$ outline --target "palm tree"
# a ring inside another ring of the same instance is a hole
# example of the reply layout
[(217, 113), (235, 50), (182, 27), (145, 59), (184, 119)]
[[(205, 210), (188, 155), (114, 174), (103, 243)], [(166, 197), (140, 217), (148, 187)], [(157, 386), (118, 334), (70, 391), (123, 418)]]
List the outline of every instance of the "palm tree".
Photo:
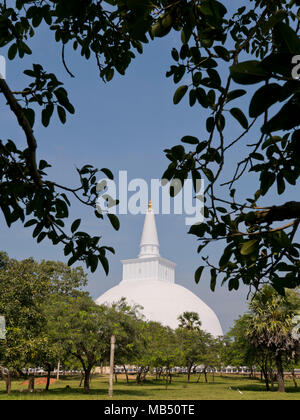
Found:
[(278, 392), (285, 392), (283, 364), (284, 356), (290, 357), (294, 352), (298, 344), (292, 336), (292, 330), (293, 326), (292, 321), (294, 314), (293, 308), (289, 304), (288, 299), (281, 296), (270, 287), (266, 286), (259, 292), (255, 295), (249, 306), (251, 315), (249, 325), (246, 334), (250, 340), (251, 344), (259, 351), (263, 352), (267, 351), (273, 354), (277, 370)]
[(180, 328), (184, 328), (184, 329), (192, 331), (195, 330), (200, 330), (201, 328), (201, 322), (199, 316), (199, 314), (195, 312), (184, 312), (183, 314), (178, 317), (179, 325)]

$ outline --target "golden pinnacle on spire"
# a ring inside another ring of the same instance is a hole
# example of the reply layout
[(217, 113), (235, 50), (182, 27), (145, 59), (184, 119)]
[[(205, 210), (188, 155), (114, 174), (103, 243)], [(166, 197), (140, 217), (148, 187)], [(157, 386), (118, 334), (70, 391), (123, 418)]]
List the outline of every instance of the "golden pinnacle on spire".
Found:
[(149, 201), (148, 210), (152, 210), (152, 201), (151, 200)]

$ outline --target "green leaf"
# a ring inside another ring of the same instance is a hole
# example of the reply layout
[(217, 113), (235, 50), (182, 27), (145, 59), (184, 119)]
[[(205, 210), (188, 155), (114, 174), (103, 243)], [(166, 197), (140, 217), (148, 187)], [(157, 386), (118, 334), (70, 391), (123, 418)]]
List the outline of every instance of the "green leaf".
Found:
[(214, 292), (215, 291), (217, 275), (216, 270), (217, 269), (213, 268), (211, 270), (211, 276), (210, 287), (212, 292)]
[(47, 232), (41, 232), (38, 237), (37, 239), (37, 243), (38, 243), (42, 242), (45, 237), (47, 236)]
[(258, 242), (257, 238), (252, 240), (250, 240), (244, 243), (243, 244), (241, 248), (241, 255), (246, 256), (251, 254), (256, 250), (256, 246)]
[(107, 70), (106, 73), (106, 81), (108, 82), (112, 80), (114, 76), (114, 70), (115, 69), (111, 68)]
[(43, 109), (42, 114), (42, 124), (45, 126), (43, 127), (48, 127), (51, 118), (53, 114), (54, 109), (54, 105), (51, 103), (49, 104), (47, 104), (46, 108)]
[(230, 55), (229, 51), (225, 48), (221, 46), (215, 46), (214, 49), (217, 54), (223, 59), (226, 61), (229, 61), (230, 59)]
[(185, 155), (185, 150), (183, 146), (181, 145), (177, 145), (179, 146), (174, 146), (171, 150), (172, 154), (175, 158), (177, 160), (182, 161), (184, 159)]
[(192, 30), (190, 26), (185, 26), (181, 32), (181, 40), (183, 44), (188, 44), (189, 41), (192, 34)]
[(228, 93), (226, 101), (227, 103), (244, 95), (247, 93), (245, 90), (241, 89), (236, 89), (238, 90), (234, 90)]
[(60, 106), (58, 106), (57, 109), (58, 115), (60, 120), (64, 125), (66, 122), (66, 112), (64, 108)]
[(54, 93), (60, 105), (67, 109), (69, 113), (74, 114), (75, 112), (75, 110), (72, 104), (69, 102), (68, 95), (65, 89), (61, 87), (54, 91)]
[(18, 49), (17, 44), (15, 43), (11, 45), (8, 51), (8, 56), (9, 60), (14, 60), (14, 59), (16, 56)]
[(24, 224), (24, 226), (25, 228), (30, 227), (38, 223), (38, 221), (34, 219), (33, 219), (29, 221)]
[(206, 128), (209, 133), (211, 133), (213, 131), (214, 125), (215, 122), (214, 117), (209, 117), (206, 121)]
[(300, 41), (299, 36), (288, 24), (284, 23), (281, 22), (276, 25), (275, 30), (275, 36), (277, 36), (279, 40), (282, 45), (282, 49), (284, 52), (288, 51), (293, 54), (299, 54), (300, 48)]
[(208, 142), (206, 141), (202, 141), (204, 142), (200, 142), (197, 147), (196, 149), (196, 153), (198, 154), (202, 152), (206, 147), (208, 144)]
[(283, 176), (282, 172), (281, 174), (280, 172), (277, 177), (277, 190), (279, 195), (283, 194), (285, 190), (285, 182)]
[(191, 107), (194, 106), (197, 100), (196, 92), (193, 88), (191, 91), (190, 89), (189, 96), (189, 103)]
[(186, 93), (188, 89), (188, 86), (186, 85), (182, 85), (184, 86), (180, 86), (176, 91), (174, 95), (173, 102), (176, 105), (180, 102)]
[(199, 174), (198, 170), (193, 170), (192, 172), (192, 176), (194, 191), (197, 193), (199, 193), (199, 187), (197, 181), (201, 180), (202, 179), (200, 173)]
[(115, 230), (118, 231), (120, 227), (120, 223), (119, 220), (116, 215), (108, 213), (107, 215), (110, 221), (110, 222)]
[(68, 266), (72, 266), (75, 262), (77, 262), (78, 259), (77, 256), (72, 256), (68, 261)]
[(195, 145), (199, 143), (199, 141), (196, 137), (190, 136), (184, 136), (181, 141), (184, 143)]
[(106, 274), (107, 276), (109, 273), (109, 264), (107, 258), (103, 255), (99, 255), (99, 257), (98, 257), (103, 267)]
[(206, 93), (204, 89), (202, 88), (198, 88), (197, 87), (196, 92), (197, 99), (200, 105), (205, 108), (208, 108), (208, 101)]
[(98, 262), (98, 257), (96, 255), (90, 254), (89, 256), (88, 254), (88, 258), (87, 260), (89, 264), (89, 265), (91, 268), (91, 272), (93, 273), (97, 270)]
[(222, 256), (220, 259), (219, 264), (220, 268), (224, 268), (226, 266), (230, 259), (233, 251), (232, 249), (232, 245), (230, 245), (226, 247)]
[(74, 221), (71, 227), (71, 232), (73, 233), (78, 230), (79, 227), (81, 223), (81, 219), (78, 219)]
[(201, 266), (196, 270), (195, 275), (195, 280), (196, 284), (198, 284), (200, 280), (202, 273), (205, 267), (203, 266)]
[(171, 52), (172, 58), (176, 61), (178, 62), (179, 60), (179, 54), (176, 48), (173, 48)]
[(254, 95), (251, 101), (249, 109), (249, 114), (251, 118), (255, 118), (265, 112), (271, 106), (280, 100), (280, 96), (282, 88), (281, 86), (275, 83), (273, 83), (261, 87)]
[(284, 297), (286, 296), (285, 289), (286, 286), (287, 288), (287, 282), (284, 280), (280, 278), (276, 279), (275, 278), (272, 282), (272, 287), (276, 290), (278, 294)]
[(193, 84), (197, 87), (201, 82), (202, 78), (202, 74), (201, 72), (197, 72), (193, 74)]
[(269, 133), (280, 130), (289, 130), (300, 125), (300, 107), (295, 101), (294, 96), (289, 102), (285, 104), (277, 114), (269, 121), (263, 125), (262, 130), (261, 128), (262, 133)]
[(205, 175), (210, 182), (213, 182), (214, 180), (214, 176), (213, 172), (209, 169), (207, 168), (203, 168), (202, 170)]
[[(211, 86), (215, 88), (219, 88), (221, 86), (222, 82), (218, 72), (214, 69), (208, 69), (207, 72), (210, 79), (210, 81), (212, 84)], [(212, 92), (214, 92), (213, 90)]]
[(41, 232), (44, 226), (43, 227), (43, 223), (38, 223), (35, 228), (33, 232), (33, 236), (34, 238), (38, 236)]
[(274, 183), (276, 179), (276, 175), (272, 172), (265, 172), (265, 171), (261, 173), (261, 179), (260, 177), (261, 185), (260, 187), (262, 196), (264, 196), (268, 191)]
[(255, 152), (253, 153), (251, 153), (250, 156), (252, 158), (260, 161), (264, 161), (264, 156), (262, 154)]
[(243, 111), (238, 108), (232, 108), (230, 111), (231, 115), (239, 122), (244, 129), (247, 129), (249, 126), (248, 121)]
[(186, 70), (185, 66), (181, 65), (179, 65), (179, 66), (175, 68), (174, 73), (174, 83), (176, 84), (180, 82), (184, 75), (186, 71)]
[(229, 291), (230, 291), (234, 289), (234, 290), (238, 290), (239, 288), (239, 282), (238, 278), (231, 278), (228, 285)]
[(25, 44), (22, 40), (20, 44), (20, 49), (25, 53), (29, 55), (33, 54), (32, 53), (31, 49), (29, 48), (27, 44)]
[(35, 122), (35, 113), (33, 109), (29, 108), (23, 108), (24, 113), (31, 127), (33, 127)]
[(154, 37), (163, 37), (167, 35), (170, 31), (172, 27), (172, 18), (170, 14), (166, 13), (156, 21), (156, 22), (152, 27), (150, 32), (153, 38)]
[(253, 84), (261, 82), (268, 79), (270, 74), (266, 71), (263, 67), (259, 61), (251, 60), (245, 62), (239, 63), (235, 65), (231, 66), (230, 71), (232, 77), (235, 82), (241, 84)]
[(102, 168), (101, 171), (102, 172), (111, 180), (115, 179), (114, 178), (113, 174), (110, 170), (106, 168)]

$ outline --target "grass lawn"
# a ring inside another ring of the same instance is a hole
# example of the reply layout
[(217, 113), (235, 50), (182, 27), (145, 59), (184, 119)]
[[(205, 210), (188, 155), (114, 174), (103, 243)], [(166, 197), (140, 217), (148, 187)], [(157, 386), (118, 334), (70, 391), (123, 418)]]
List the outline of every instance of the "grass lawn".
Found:
[[(252, 379), (227, 375), (222, 377), (216, 376), (214, 384), (209, 377), (209, 383), (204, 383), (202, 377), (202, 382), (196, 384), (196, 377), (192, 378), (190, 383), (187, 383), (186, 377), (175, 377), (172, 383), (166, 391), (164, 381), (160, 380), (151, 379), (142, 385), (137, 385), (132, 378), (129, 384), (120, 376), (118, 383), (114, 385), (114, 395), (113, 400), (229, 400), (300, 400), (300, 388), (295, 389), (291, 381), (286, 381), (286, 393), (270, 392), (266, 392), (264, 384), (257, 379)], [(111, 400), (108, 396), (108, 376), (97, 376), (92, 379), (90, 394), (85, 395), (79, 385), (80, 378), (67, 378), (56, 382), (52, 384), (48, 392), (44, 392), (44, 385), (36, 385), (34, 394), (27, 393), (27, 387), (24, 381), (13, 381), (12, 386), (12, 392), (9, 397), (5, 392), (5, 385), (3, 381), (0, 381), (0, 400), (37, 400), (73, 400), (77, 399), (106, 400)]]

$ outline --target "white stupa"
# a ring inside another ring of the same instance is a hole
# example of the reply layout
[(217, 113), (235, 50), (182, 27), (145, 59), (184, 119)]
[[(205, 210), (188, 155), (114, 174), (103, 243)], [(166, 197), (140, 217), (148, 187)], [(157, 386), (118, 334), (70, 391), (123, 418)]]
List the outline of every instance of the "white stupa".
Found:
[(222, 329), (219, 321), (213, 310), (194, 294), (186, 288), (175, 283), (175, 263), (161, 257), (159, 253), (159, 244), (154, 213), (150, 202), (148, 212), (147, 210), (140, 246), (140, 253), (138, 258), (122, 261), (123, 267), (123, 278), (119, 285), (110, 289), (97, 299), (96, 304), (106, 304), (110, 305), (119, 301), (124, 297), (129, 304), (137, 304), (143, 307), (143, 313), (146, 319), (159, 322), (174, 329), (178, 327), (178, 317), (185, 312), (194, 312), (198, 313), (202, 324), (201, 328), (215, 337), (223, 335)]

